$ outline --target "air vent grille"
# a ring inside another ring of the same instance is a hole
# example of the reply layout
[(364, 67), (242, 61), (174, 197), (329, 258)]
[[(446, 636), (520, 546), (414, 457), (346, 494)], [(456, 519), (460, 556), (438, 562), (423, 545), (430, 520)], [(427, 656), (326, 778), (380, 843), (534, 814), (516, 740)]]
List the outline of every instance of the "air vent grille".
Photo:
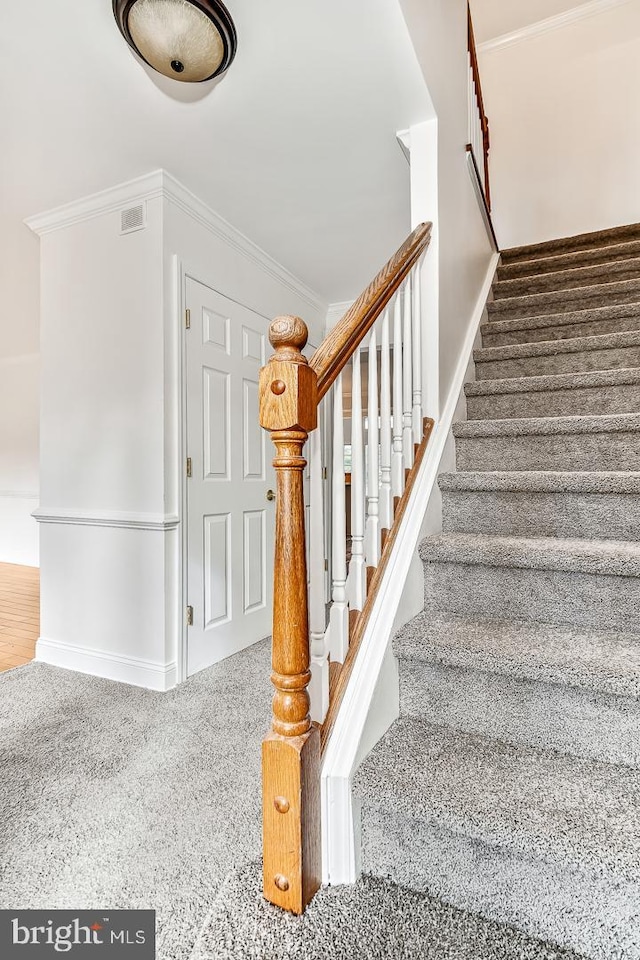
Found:
[(142, 203), (135, 206), (121, 210), (120, 236), (127, 234), (146, 228), (146, 204)]

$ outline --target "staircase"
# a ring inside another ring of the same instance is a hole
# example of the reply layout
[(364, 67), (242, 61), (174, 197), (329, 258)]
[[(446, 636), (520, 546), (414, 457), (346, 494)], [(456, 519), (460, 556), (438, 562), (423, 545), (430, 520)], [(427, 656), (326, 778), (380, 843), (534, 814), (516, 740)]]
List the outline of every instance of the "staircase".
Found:
[(420, 545), (425, 574), (425, 611), (398, 634), (393, 645), (399, 662), (401, 716), (359, 769), (353, 788), (362, 810), (362, 862), (364, 873), (382, 876), (598, 960), (639, 960), (640, 948), (640, 225), (506, 251), (502, 258), (475, 359), (477, 380), (466, 385), (468, 421), (454, 425), (458, 473), (441, 476), (443, 532)]

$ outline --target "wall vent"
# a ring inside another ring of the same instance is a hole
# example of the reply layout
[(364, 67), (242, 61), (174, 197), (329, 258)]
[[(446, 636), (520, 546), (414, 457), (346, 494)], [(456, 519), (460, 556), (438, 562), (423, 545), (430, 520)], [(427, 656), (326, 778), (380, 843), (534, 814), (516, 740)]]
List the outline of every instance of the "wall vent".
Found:
[(142, 203), (135, 206), (121, 210), (120, 236), (127, 234), (146, 228), (146, 203)]

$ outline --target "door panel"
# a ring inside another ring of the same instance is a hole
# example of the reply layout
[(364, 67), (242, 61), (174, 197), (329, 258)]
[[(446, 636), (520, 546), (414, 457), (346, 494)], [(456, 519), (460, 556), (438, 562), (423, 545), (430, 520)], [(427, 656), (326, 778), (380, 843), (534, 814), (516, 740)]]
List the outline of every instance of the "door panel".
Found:
[(188, 628), (187, 672), (189, 676), (271, 633), (272, 599), (272, 574), (275, 507), (266, 497), (268, 488), (275, 489), (275, 478), (267, 444), (268, 436), (259, 426), (258, 374), (266, 353), (268, 320), (190, 278), (187, 282), (187, 306), (191, 313), (191, 327), (186, 333), (187, 403), (187, 455), (192, 460), (192, 476), (187, 481), (187, 602), (193, 609), (193, 625)]

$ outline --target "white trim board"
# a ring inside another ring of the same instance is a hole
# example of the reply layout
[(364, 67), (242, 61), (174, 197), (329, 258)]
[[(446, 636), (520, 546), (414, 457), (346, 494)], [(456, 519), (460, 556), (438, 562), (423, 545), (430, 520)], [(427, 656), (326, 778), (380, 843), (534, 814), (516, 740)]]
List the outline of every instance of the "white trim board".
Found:
[(11, 491), (4, 491), (0, 490), (0, 499), (7, 499), (26, 500), (39, 501), (39, 493), (35, 492)]
[(291, 273), (261, 248), (220, 216), (165, 170), (160, 169), (143, 176), (28, 218), (24, 222), (32, 231), (41, 236), (105, 214), (118, 211), (135, 203), (160, 198), (169, 200), (242, 255), (299, 296), (314, 310), (322, 314), (326, 311), (327, 304), (323, 298)]
[(533, 39), (543, 35), (630, 2), (630, 0), (588, 0), (588, 1), (554, 16), (526, 25), (518, 29), (483, 42), (478, 45), (478, 51), (484, 53), (490, 52), (510, 46), (526, 40)]
[(157, 530), (162, 531), (175, 529), (180, 522), (178, 515), (165, 515), (146, 513), (126, 513), (102, 511), (90, 511), (49, 508), (39, 508), (32, 513), (33, 518), (40, 523), (52, 524), (77, 525), (96, 527), (106, 527), (141, 530)]
[(88, 648), (84, 648), (40, 637), (36, 645), (36, 661), (90, 675), (162, 692), (172, 689), (176, 684), (176, 662), (165, 664)]
[(359, 747), (388, 645), (412, 557), (415, 552), (425, 510), (437, 479), (440, 464), (472, 354), (474, 343), (495, 276), (500, 254), (494, 253), (463, 343), (450, 390), (440, 419), (432, 435), (416, 479), (381, 588), (375, 601), (362, 643), (323, 762), (321, 790), (322, 820), (323, 882), (334, 884), (354, 883), (357, 878), (357, 855), (352, 803), (351, 780)]

